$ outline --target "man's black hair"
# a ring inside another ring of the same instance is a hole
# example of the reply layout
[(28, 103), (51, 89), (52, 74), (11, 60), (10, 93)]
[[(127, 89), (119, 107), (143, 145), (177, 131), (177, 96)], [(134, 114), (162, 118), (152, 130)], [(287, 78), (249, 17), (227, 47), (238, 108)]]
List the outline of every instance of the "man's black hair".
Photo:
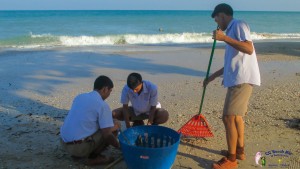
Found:
[(103, 75), (100, 76), (95, 80), (94, 85), (94, 90), (100, 90), (104, 87), (108, 87), (110, 89), (114, 87), (112, 80), (108, 77)]
[(127, 79), (127, 85), (131, 90), (132, 88), (132, 90), (138, 86), (141, 81), (142, 83), (142, 76), (138, 73), (133, 73), (129, 74), (129, 75)]
[(229, 16), (233, 16), (233, 10), (231, 6), (225, 3), (220, 3), (222, 4), (217, 5), (214, 10), (212, 14), (211, 15), (212, 19), (213, 18), (219, 13), (224, 13)]

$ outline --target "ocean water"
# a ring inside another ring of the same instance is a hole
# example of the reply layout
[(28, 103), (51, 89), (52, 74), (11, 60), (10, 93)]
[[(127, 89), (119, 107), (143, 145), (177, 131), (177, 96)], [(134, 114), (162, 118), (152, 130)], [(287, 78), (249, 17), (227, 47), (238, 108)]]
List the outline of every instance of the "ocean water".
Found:
[[(140, 45), (151, 44), (153, 45), (176, 44), (212, 43), (211, 35), (213, 30), (216, 29), (216, 24), (210, 16), (211, 11), (0, 11), (0, 48), (36, 48), (66, 46), (99, 46), (122, 45)], [(250, 26), (253, 40), (278, 39), (300, 39), (300, 20), (295, 18), (300, 18), (300, 12), (245, 12), (237, 11), (234, 15), (235, 18), (245, 20)]]

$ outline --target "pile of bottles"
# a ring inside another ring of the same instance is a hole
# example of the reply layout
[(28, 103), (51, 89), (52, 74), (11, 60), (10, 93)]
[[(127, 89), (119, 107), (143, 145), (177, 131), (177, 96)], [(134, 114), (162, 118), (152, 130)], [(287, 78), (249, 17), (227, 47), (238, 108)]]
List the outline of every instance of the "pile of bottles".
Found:
[(141, 147), (156, 148), (167, 147), (173, 145), (175, 141), (174, 139), (165, 135), (152, 134), (144, 133), (144, 135), (138, 135), (135, 141), (135, 145)]

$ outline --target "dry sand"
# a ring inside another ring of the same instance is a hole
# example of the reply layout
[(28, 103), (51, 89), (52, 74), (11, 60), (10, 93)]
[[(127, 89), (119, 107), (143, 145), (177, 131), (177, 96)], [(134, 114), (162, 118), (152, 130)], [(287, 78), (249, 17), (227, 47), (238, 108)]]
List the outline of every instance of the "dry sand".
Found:
[[(108, 75), (114, 81), (115, 87), (107, 101), (112, 109), (121, 106), (119, 102), (120, 93), (128, 74), (132, 72), (140, 72), (145, 79), (152, 81), (159, 86), (159, 100), (170, 113), (170, 119), (164, 126), (177, 130), (194, 115), (198, 113), (202, 90), (201, 85), (206, 72), (210, 51), (210, 46), (200, 48), (196, 46), (147, 46), (139, 47), (135, 46), (105, 47), (91, 47), (33, 50), (0, 50), (0, 168), (91, 168), (73, 160), (60, 148), (58, 131), (76, 94), (90, 91), (94, 80), (100, 74)], [(267, 158), (267, 168), (276, 165), (281, 165), (285, 168), (300, 168), (300, 53), (300, 42), (256, 42), (256, 47), (262, 78), (262, 87), (255, 87), (253, 95), (250, 102), (248, 114), (245, 118), (246, 127), (245, 136), (245, 148), (247, 156), (245, 161), (239, 161), (239, 168), (260, 168), (255, 163), (254, 159), (256, 152), (262, 152)], [(222, 79), (217, 79), (207, 87), (203, 110), (203, 114), (211, 126), (214, 134), (214, 138), (182, 140), (178, 153), (172, 169), (203, 168), (210, 168), (211, 164), (221, 158), (220, 150), (226, 149), (224, 127), (221, 120), (223, 103), (226, 91), (220, 84)], [(224, 49), (222, 44), (216, 49), (211, 72), (213, 72), (222, 66)], [(291, 152), (292, 154), (271, 157), (273, 151), (282, 151), (286, 153)], [(126, 162), (122, 161), (113, 167), (119, 169), (126, 169)], [(116, 158), (121, 153), (109, 147), (106, 153), (112, 152)], [(93, 168), (105, 168), (105, 166), (98, 166)]]

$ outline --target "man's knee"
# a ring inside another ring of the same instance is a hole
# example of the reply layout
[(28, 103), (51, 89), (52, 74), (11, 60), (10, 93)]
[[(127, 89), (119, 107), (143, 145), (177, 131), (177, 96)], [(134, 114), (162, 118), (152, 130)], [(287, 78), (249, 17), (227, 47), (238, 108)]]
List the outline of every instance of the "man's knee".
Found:
[(164, 114), (166, 122), (169, 118), (169, 114), (167, 110), (164, 110)]
[(123, 108), (116, 108), (118, 109), (114, 109), (112, 112), (113, 119), (114, 118), (119, 119), (123, 118), (122, 109)]
[(160, 123), (164, 123), (168, 121), (169, 117), (169, 114), (167, 110), (160, 108), (157, 112), (157, 117), (156, 121), (159, 121)]
[(245, 123), (244, 122), (243, 116), (236, 116), (235, 121), (237, 125), (241, 125)]
[(235, 122), (236, 116), (234, 115), (223, 115), (222, 119), (224, 124), (233, 123)]

